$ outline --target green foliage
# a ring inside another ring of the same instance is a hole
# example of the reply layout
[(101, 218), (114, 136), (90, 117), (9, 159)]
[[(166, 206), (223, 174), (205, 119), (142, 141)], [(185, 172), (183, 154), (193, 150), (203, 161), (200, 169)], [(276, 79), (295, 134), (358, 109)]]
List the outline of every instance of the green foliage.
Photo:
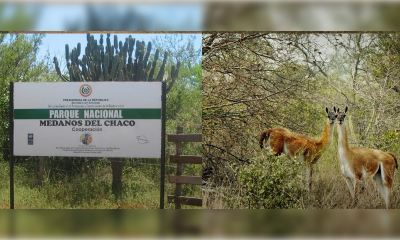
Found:
[(193, 132), (199, 132), (201, 124), (201, 108), (202, 104), (201, 97), (202, 99), (201, 84), (201, 64), (196, 64), (190, 70), (186, 69), (182, 69), (180, 76), (167, 96), (167, 119), (168, 123), (167, 126), (169, 131), (175, 131), (178, 126), (183, 126), (186, 133)]
[(381, 143), (384, 147), (381, 149), (385, 151), (390, 151), (396, 155), (397, 159), (400, 159), (400, 156), (397, 154), (400, 154), (400, 150), (399, 152), (400, 146), (400, 130), (394, 129), (396, 130), (391, 130), (384, 133), (380, 138)]
[[(183, 127), (183, 133), (201, 133), (201, 113), (202, 107), (201, 74), (202, 72), (200, 63), (191, 63), (194, 65), (189, 65), (189, 62), (184, 61), (181, 68), (178, 78), (173, 87), (167, 96), (167, 133), (176, 133), (177, 127)], [(202, 155), (202, 147), (201, 143), (182, 143), (183, 155)], [(182, 185), (182, 195), (193, 197), (201, 197), (201, 186), (191, 185)], [(192, 176), (201, 176), (201, 165), (189, 164), (185, 164), (183, 171), (183, 175)], [(167, 149), (172, 149), (168, 152), (171, 154), (175, 154), (175, 144), (171, 143), (167, 143)], [(176, 167), (167, 167), (167, 174), (175, 175)], [(174, 192), (174, 187), (166, 193), (173, 194)]]
[[(182, 59), (182, 62), (178, 77), (175, 82), (174, 86), (170, 90), (167, 96), (167, 134), (172, 134), (176, 132), (178, 126), (183, 128), (183, 133), (201, 133), (202, 89), (202, 71), (200, 59), (200, 53), (199, 49), (194, 49), (193, 44), (194, 39), (192, 35), (174, 35), (167, 35), (162, 38), (158, 38), (153, 41), (155, 45), (161, 46), (164, 48), (170, 49), (171, 53), (175, 58)], [(182, 143), (183, 155), (202, 155), (202, 150), (201, 143)], [(201, 186), (189, 185), (182, 185), (182, 194), (186, 196), (197, 197), (201, 197)], [(201, 165), (189, 164), (185, 164), (183, 171), (183, 175), (194, 176), (201, 176)], [(167, 170), (167, 175), (174, 175), (176, 171), (175, 164), (168, 164)], [(175, 144), (171, 143), (167, 143), (167, 155), (171, 154), (175, 154)], [(172, 185), (169, 190), (166, 190), (168, 194), (174, 194), (174, 188)], [(175, 206), (171, 205), (172, 209)]]
[(8, 151), (5, 151), (10, 148), (9, 141), (9, 90), (10, 82), (42, 81), (44, 79), (48, 81), (51, 79), (48, 67), (45, 59), (37, 59), (36, 57), (43, 35), (19, 34), (14, 34), (0, 33), (0, 151), (3, 151), (4, 157), (8, 160)]
[(263, 208), (267, 209), (276, 208), (303, 208), (302, 202), (304, 197), (307, 196), (307, 191), (302, 179), (301, 172), (304, 168), (304, 163), (297, 161), (293, 161), (289, 160), (285, 157), (276, 157), (271, 155), (256, 157), (249, 165), (245, 165), (237, 169), (239, 193), (241, 206), (245, 208)]
[[(321, 106), (307, 100), (302, 99), (298, 100), (294, 99), (290, 99), (288, 105), (281, 109), (281, 113), (287, 113), (281, 118), (278, 126), (284, 126), (290, 129), (295, 132), (302, 134), (308, 135), (317, 139), (319, 139), (322, 135), (326, 121), (326, 115), (325, 108)], [(296, 121), (293, 121), (293, 116), (296, 116)], [(332, 110), (333, 112), (333, 106), (328, 106)]]

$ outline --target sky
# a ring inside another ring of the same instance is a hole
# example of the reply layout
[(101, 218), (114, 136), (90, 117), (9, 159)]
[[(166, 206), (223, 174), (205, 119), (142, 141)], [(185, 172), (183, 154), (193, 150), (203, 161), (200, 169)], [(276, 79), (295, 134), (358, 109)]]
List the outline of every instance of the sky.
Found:
[[(20, 0), (0, 0), (0, 30), (27, 31), (67, 31), (71, 30), (82, 31), (87, 30), (160, 31), (400, 31), (400, 0), (388, 0), (384, 1), (370, 0), (335, 1), (331, 0), (307, 0), (229, 1), (223, 0), (209, 1), (171, 1), (149, 0), (141, 1), (111, 0), (67, 0), (56, 1)], [(30, 24), (26, 24), (26, 19), (20, 15), (28, 14)]]
[[(69, 44), (69, 51), (76, 47), (78, 42), (81, 42), (82, 52), (86, 46), (87, 42), (86, 37), (86, 33), (46, 33), (42, 40), (42, 44), (40, 47), (38, 55), (38, 60), (43, 59), (48, 52), (52, 63), (54, 56), (56, 56), (60, 64), (61, 72), (63, 70), (65, 63), (65, 44)], [(113, 44), (113, 36), (116, 35), (118, 36), (118, 41), (124, 42), (126, 37), (130, 35), (137, 40), (148, 42), (157, 37), (158, 36), (162, 36), (165, 34), (143, 33), (138, 33), (130, 32), (132, 33), (114, 34), (110, 35), (112, 46)], [(201, 48), (201, 34), (196, 34), (195, 46), (197, 50)], [(92, 34), (97, 41), (101, 40), (100, 39), (100, 33)], [(103, 38), (106, 42), (106, 33), (103, 33)], [(155, 48), (153, 45), (153, 51)]]
[[(28, 12), (33, 16), (34, 24), (33, 29), (26, 29), (38, 31), (93, 30), (156, 31), (202, 31), (202, 14), (203, 8), (201, 4), (197, 3), (160, 3), (156, 4), (152, 3), (144, 3), (136, 4), (127, 2), (103, 3), (97, 4), (81, 2), (81, 3), (71, 1), (71, 3), (65, 2), (48, 4), (38, 3), (30, 3), (25, 5)], [(90, 9), (97, 13), (97, 17), (101, 17), (107, 24), (96, 21), (96, 29), (87, 29), (87, 23), (91, 20), (89, 12)], [(6, 2), (4, 14), (11, 15), (16, 12), (17, 6)], [(135, 21), (141, 20), (146, 23), (144, 27), (140, 25), (135, 25)], [(134, 21), (127, 25), (124, 21), (127, 16)], [(113, 29), (108, 29), (109, 24), (113, 25)]]

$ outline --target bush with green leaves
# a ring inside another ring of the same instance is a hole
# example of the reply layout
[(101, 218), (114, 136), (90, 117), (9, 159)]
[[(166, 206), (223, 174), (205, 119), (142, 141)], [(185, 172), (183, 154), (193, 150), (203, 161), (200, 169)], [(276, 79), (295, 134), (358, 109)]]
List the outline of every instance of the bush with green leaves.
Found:
[(259, 157), (253, 159), (251, 163), (240, 168), (238, 168), (238, 178), (240, 193), (240, 203), (243, 208), (258, 208), (273, 209), (278, 208), (283, 209), (303, 208), (303, 201), (307, 196), (306, 186), (303, 181), (304, 177), (302, 173), (305, 172), (305, 162), (294, 160), (290, 160), (285, 156), (276, 157), (269, 154), (263, 154)]

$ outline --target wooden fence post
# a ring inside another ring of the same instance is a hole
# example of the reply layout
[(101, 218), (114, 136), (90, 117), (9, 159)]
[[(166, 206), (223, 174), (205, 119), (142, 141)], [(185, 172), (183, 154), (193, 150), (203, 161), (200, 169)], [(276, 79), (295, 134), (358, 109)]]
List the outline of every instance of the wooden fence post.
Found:
[[(182, 192), (182, 184), (180, 183), (176, 183), (175, 196), (181, 196)], [(176, 155), (178, 156), (182, 155), (182, 142), (176, 142)], [(183, 172), (183, 164), (181, 163), (177, 163), (176, 174), (176, 176), (181, 176)], [(181, 209), (181, 205), (180, 201), (175, 201), (175, 209)], [(183, 132), (183, 127), (177, 127), (177, 134), (182, 134)]]
[(183, 128), (178, 126), (177, 130), (177, 134), (168, 135), (168, 142), (174, 142), (176, 145), (176, 155), (170, 155), (169, 163), (177, 163), (176, 175), (169, 175), (169, 182), (175, 184), (175, 195), (168, 195), (168, 201), (170, 202), (174, 201), (175, 205), (175, 209), (181, 209), (182, 204), (187, 205), (202, 206), (202, 198), (198, 198), (192, 197), (182, 196), (182, 184), (198, 185), (202, 185), (202, 180), (201, 176), (183, 176), (183, 164), (202, 164), (202, 156), (183, 155), (182, 146), (182, 142), (202, 142), (202, 134), (183, 134)]

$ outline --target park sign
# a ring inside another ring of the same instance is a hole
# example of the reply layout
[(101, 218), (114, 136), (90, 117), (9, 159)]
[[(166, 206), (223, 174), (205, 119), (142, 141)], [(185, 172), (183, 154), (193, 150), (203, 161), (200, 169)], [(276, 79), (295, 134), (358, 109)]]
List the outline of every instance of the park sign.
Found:
[(162, 149), (162, 124), (161, 120), (162, 112), (162, 82), (54, 82), (36, 83), (30, 82), (28, 83), (14, 83), (13, 92), (13, 152), (14, 156), (58, 156), (81, 157), (126, 157), (149, 158), (160, 158)]

